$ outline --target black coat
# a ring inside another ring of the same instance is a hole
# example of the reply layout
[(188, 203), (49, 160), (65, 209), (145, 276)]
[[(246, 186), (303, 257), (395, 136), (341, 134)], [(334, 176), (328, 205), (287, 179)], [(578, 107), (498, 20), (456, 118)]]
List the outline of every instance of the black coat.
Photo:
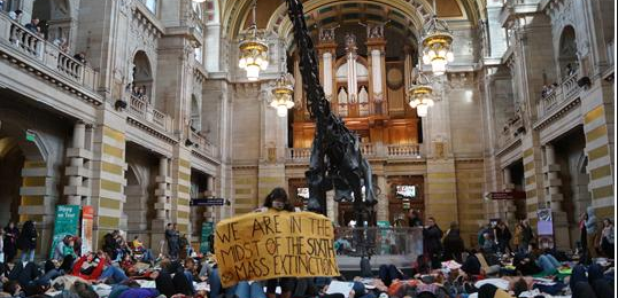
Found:
[(17, 240), (17, 245), (19, 249), (24, 250), (32, 250), (36, 249), (36, 246), (38, 235), (37, 231), (32, 221), (28, 221), (24, 223), (22, 231)]
[(460, 254), (465, 250), (463, 238), (460, 235), (460, 230), (458, 229), (451, 229), (453, 230), (449, 230), (443, 242), (444, 249), (447, 254), (451, 253), (454, 254)]
[(440, 228), (436, 225), (430, 227), (423, 230), (423, 234), (424, 240), (425, 251), (430, 254), (434, 254), (438, 253), (442, 250), (441, 239), (443, 234)]

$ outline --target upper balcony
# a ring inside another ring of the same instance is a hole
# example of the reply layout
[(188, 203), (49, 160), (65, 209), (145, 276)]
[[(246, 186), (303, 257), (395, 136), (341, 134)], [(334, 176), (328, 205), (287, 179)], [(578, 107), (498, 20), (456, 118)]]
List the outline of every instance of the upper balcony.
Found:
[(507, 22), (518, 15), (522, 15), (531, 14), (539, 12), (539, 0), (504, 0), (502, 9), (500, 15), (500, 22), (503, 27), (507, 26)]
[[(397, 144), (393, 145), (387, 145), (380, 143), (365, 143), (361, 145), (361, 151), (364, 157), (370, 160), (375, 159), (403, 160), (408, 159), (423, 159), (422, 144), (405, 144), (401, 145)], [(311, 148), (288, 148), (286, 152), (286, 160), (290, 163), (308, 163), (311, 155)]]
[(17, 65), (22, 69), (36, 74), (40, 78), (46, 80), (59, 87), (95, 105), (101, 105), (104, 101), (95, 93), (98, 86), (98, 73), (86, 64), (82, 63), (60, 49), (37, 34), (11, 19), (6, 15), (0, 12), (0, 56)]
[(137, 120), (147, 126), (153, 126), (169, 134), (172, 132), (172, 118), (164, 113), (154, 108), (148, 101), (138, 97), (134, 95), (129, 95), (129, 108), (128, 106), (129, 117), (133, 118)]
[(498, 137), (498, 147), (503, 148), (511, 146), (515, 141), (519, 140), (519, 135), (525, 131), (525, 127), (522, 112), (517, 112), (513, 117), (509, 118), (507, 122), (503, 127), (502, 131)]
[(557, 86), (548, 94), (541, 98), (537, 106), (538, 110), (538, 119), (542, 119), (550, 116), (579, 97), (581, 89), (578, 84), (578, 72), (575, 72), (564, 80), (561, 84)]
[(206, 137), (199, 133), (188, 129), (191, 131), (189, 139), (193, 144), (192, 150), (194, 154), (200, 155), (200, 156), (208, 158), (217, 160), (220, 156), (218, 147), (214, 144), (209, 141)]

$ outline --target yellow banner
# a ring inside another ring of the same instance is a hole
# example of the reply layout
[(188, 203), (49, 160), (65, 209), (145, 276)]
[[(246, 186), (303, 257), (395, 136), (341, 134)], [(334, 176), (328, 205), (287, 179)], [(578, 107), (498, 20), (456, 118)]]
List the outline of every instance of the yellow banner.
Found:
[(303, 277), (340, 276), (333, 245), (334, 232), (331, 220), (319, 214), (307, 212), (298, 212), (294, 213), (269, 211), (264, 213), (252, 213), (222, 221), (216, 225), (215, 252), (222, 284), (225, 287), (231, 286), (243, 280), (264, 280), (282, 277)]

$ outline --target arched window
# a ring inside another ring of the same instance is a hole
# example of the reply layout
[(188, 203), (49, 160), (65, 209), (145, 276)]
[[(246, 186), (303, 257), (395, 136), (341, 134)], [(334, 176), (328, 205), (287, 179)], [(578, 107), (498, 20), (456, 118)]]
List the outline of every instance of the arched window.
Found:
[(32, 9), (32, 16), (40, 18), (41, 29), (46, 39), (52, 41), (64, 39), (64, 41), (69, 41), (71, 37), (70, 34), (71, 23), (70, 4), (68, 0), (35, 0)]
[(151, 65), (147, 56), (143, 51), (136, 52), (133, 62), (133, 67), (132, 82), (131, 86), (132, 90), (132, 95), (138, 97), (144, 101), (152, 104), (154, 103), (153, 92), (153, 74), (152, 70)]
[(191, 102), (191, 115), (190, 126), (192, 131), (199, 132), (202, 130), (201, 115), (200, 103), (195, 95), (192, 95)]
[(579, 68), (579, 64), (577, 54), (577, 47), (575, 29), (571, 26), (566, 26), (563, 30), (560, 39), (559, 51), (558, 56), (559, 72), (560, 76), (564, 79), (573, 75), (577, 72)]
[(196, 61), (200, 64), (204, 63), (203, 62), (203, 54), (202, 47), (199, 47), (194, 49), (194, 57)]

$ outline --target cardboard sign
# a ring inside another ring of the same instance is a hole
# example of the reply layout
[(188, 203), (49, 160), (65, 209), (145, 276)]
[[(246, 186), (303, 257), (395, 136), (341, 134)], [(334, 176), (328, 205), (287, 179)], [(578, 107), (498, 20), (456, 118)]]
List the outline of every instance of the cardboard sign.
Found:
[(552, 213), (551, 209), (541, 209), (537, 211), (538, 220), (537, 225), (537, 231), (538, 235), (549, 236), (553, 236), (554, 234), (553, 226)]
[(54, 227), (54, 234), (52, 244), (52, 248), (50, 251), (50, 258), (52, 258), (56, 244), (60, 242), (67, 235), (77, 236), (79, 226), (80, 210), (80, 205), (57, 205), (56, 209)]
[(82, 241), (81, 254), (84, 255), (89, 252), (94, 251), (92, 246), (93, 242), (93, 224), (94, 212), (92, 206), (84, 206), (82, 213), (82, 228), (81, 235)]
[(243, 280), (251, 280), (256, 281), (284, 277), (307, 277), (336, 276), (340, 275), (336, 261), (333, 242), (334, 232), (331, 220), (319, 214), (307, 212), (296, 212), (298, 213), (268, 211), (263, 213), (252, 213), (222, 221), (216, 225), (215, 242), (215, 252), (221, 280), (224, 289)]

